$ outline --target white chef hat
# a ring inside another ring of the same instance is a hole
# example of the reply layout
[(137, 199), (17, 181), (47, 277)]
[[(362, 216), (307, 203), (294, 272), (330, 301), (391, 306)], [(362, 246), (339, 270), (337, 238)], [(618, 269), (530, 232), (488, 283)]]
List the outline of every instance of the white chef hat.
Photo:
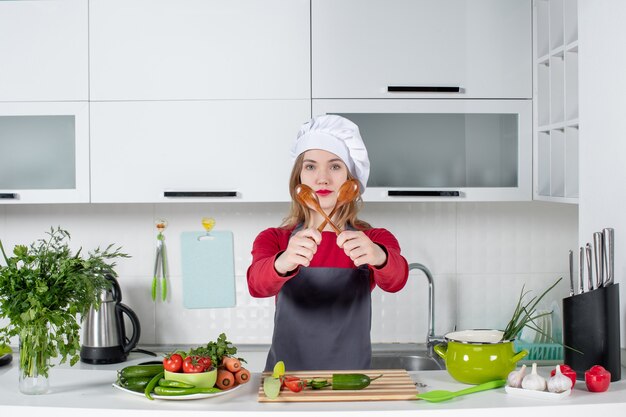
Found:
[(367, 150), (361, 136), (357, 125), (344, 117), (336, 115), (323, 115), (315, 117), (301, 126), (291, 151), (293, 161), (303, 152), (313, 149), (321, 149), (337, 155), (346, 165), (350, 173), (359, 181), (361, 192), (365, 190), (369, 176), (370, 166)]

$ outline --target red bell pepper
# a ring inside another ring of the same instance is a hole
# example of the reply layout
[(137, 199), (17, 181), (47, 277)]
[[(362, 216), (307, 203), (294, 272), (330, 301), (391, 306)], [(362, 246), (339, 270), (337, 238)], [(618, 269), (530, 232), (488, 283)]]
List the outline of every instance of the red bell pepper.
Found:
[(611, 376), (610, 372), (603, 367), (599, 365), (595, 365), (585, 372), (585, 380), (587, 388), (591, 392), (603, 392), (608, 390), (610, 384)]

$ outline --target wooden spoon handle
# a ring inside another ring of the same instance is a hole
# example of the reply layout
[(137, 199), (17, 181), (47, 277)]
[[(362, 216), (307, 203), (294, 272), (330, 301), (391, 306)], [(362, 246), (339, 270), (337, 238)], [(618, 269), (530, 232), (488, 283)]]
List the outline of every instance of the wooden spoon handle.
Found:
[[(329, 222), (325, 219), (320, 225), (318, 228), (318, 232), (322, 232), (328, 223)], [(337, 209), (337, 206), (335, 206), (328, 216), (328, 218), (332, 219), (332, 217), (335, 213)]]

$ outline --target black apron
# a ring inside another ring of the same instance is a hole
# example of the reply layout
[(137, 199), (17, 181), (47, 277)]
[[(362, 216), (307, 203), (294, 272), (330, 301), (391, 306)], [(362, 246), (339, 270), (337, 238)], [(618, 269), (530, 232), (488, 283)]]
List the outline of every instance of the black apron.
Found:
[(277, 296), (272, 344), (266, 362), (265, 371), (271, 371), (277, 361), (283, 361), (287, 370), (292, 371), (302, 370), (359, 369), (369, 369), (371, 360), (371, 299), (369, 270), (366, 264), (358, 268), (338, 268), (300, 267), (299, 273), (284, 284)]

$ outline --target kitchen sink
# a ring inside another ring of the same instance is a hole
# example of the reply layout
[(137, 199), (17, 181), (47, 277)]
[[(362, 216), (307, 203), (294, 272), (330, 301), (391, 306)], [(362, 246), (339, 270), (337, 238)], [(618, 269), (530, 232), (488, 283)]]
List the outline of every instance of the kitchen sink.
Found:
[(374, 352), (371, 361), (371, 369), (405, 369), (409, 371), (442, 370), (446, 367), (434, 358), (426, 354), (417, 353), (401, 352), (396, 353), (390, 352), (378, 353)]

